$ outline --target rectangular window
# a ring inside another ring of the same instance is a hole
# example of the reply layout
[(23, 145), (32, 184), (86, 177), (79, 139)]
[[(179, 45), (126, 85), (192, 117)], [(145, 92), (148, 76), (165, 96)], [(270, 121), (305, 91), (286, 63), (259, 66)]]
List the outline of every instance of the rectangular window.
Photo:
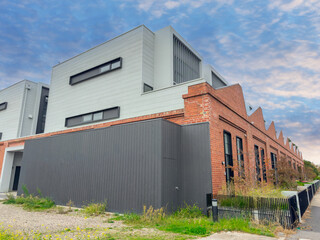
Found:
[(68, 127), (72, 127), (85, 124), (97, 122), (105, 120), (109, 120), (117, 118), (121, 117), (120, 116), (120, 107), (113, 107), (115, 108), (110, 108), (103, 110), (90, 113), (88, 113), (67, 118), (66, 119), (65, 126)]
[(144, 86), (143, 91), (146, 92), (153, 91), (153, 87), (149, 86), (149, 85), (144, 83)]
[(110, 72), (114, 70), (119, 69), (122, 67), (122, 58), (120, 57), (118, 58), (100, 65), (82, 72), (72, 76), (70, 78), (69, 84), (72, 85), (79, 83), (83, 81), (88, 80), (97, 76)]
[(186, 46), (175, 36), (173, 36), (173, 64), (174, 84), (177, 84), (196, 79), (200, 77), (200, 59)]
[(265, 153), (263, 148), (261, 148), (261, 155), (262, 167), (263, 179), (266, 183), (267, 181), (266, 170), (265, 157)]
[(259, 148), (256, 144), (254, 147), (255, 158), (256, 166), (256, 177), (257, 181), (260, 181), (261, 182), (260, 164), (259, 149)]
[(276, 154), (275, 154), (271, 152), (271, 163), (272, 169), (276, 169), (277, 159), (277, 158)]
[(231, 181), (233, 181), (234, 173), (232, 167), (233, 167), (232, 150), (231, 134), (228, 132), (224, 131), (224, 143), (225, 161), (225, 166), (226, 180), (228, 185)]
[(242, 138), (238, 137), (236, 138), (237, 150), (237, 157), (239, 168), (239, 176), (243, 178), (245, 177), (244, 159), (243, 152), (243, 145)]
[(5, 110), (7, 107), (8, 103), (6, 102), (2, 102), (4, 103), (0, 103), (0, 111)]
[(2, 132), (0, 132), (0, 141), (2, 138)]

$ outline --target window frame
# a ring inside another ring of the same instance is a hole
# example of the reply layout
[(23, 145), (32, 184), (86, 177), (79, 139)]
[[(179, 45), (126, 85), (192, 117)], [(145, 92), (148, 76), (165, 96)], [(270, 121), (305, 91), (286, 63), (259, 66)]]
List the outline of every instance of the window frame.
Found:
[[(233, 167), (234, 166), (233, 161), (232, 144), (232, 137), (231, 133), (225, 130), (223, 132), (224, 153), (225, 171), (226, 177), (226, 181), (228, 185), (232, 182), (233, 182), (234, 175), (234, 171), (230, 168), (228, 168), (229, 166)], [(230, 159), (227, 159), (226, 148), (226, 142), (225, 135), (226, 133), (229, 137), (230, 135), (230, 154), (227, 155), (230, 156)], [(230, 163), (232, 164), (229, 164)]]
[[(122, 68), (123, 62), (122, 64), (123, 60), (122, 57), (119, 57), (112, 60), (99, 65), (86, 70), (76, 74), (70, 76), (69, 81), (69, 85), (71, 85), (72, 86), (80, 83), (91, 79), (102, 75)], [(92, 76), (88, 77), (74, 83), (72, 82), (72, 78), (76, 77), (89, 72), (103, 67), (109, 65), (110, 65), (110, 69), (96, 74)], [(111, 67), (113, 63), (115, 63), (118, 62), (121, 64), (117, 67), (112, 69)]]
[[(103, 121), (106, 121), (119, 118), (120, 116), (120, 107), (118, 106), (110, 108), (109, 108), (97, 111), (81, 114), (75, 116), (67, 117), (65, 120), (65, 127), (70, 128), (78, 126), (90, 124)], [(78, 124), (74, 124), (68, 125), (68, 120), (75, 118), (81, 117), (92, 114), (90, 115), (92, 116), (91, 118), (92, 120), (90, 121), (82, 122)], [(113, 109), (117, 109), (117, 115), (116, 117), (106, 118), (103, 117), (105, 111), (111, 110), (115, 110)], [(96, 120), (95, 121), (93, 117), (94, 115), (95, 114), (102, 112), (102, 119)]]
[(1, 103), (0, 104), (0, 111), (2, 111), (6, 110), (8, 106), (8, 102), (3, 102)]
[(263, 181), (267, 182), (266, 167), (265, 156), (265, 152), (264, 148), (260, 148), (261, 159), (262, 169), (262, 177)]
[[(244, 162), (243, 145), (243, 139), (241, 137), (237, 136), (236, 137), (236, 141), (237, 157), (239, 169), (238, 175), (243, 178), (245, 178), (245, 166)], [(239, 154), (238, 144), (238, 140), (242, 141), (241, 142), (241, 153)], [(241, 160), (243, 164), (240, 163)], [(239, 158), (240, 156), (240, 160)]]
[(254, 145), (255, 162), (256, 164), (256, 177), (257, 181), (260, 181), (261, 183), (262, 178), (261, 180), (261, 175), (260, 160), (259, 146), (258, 145)]

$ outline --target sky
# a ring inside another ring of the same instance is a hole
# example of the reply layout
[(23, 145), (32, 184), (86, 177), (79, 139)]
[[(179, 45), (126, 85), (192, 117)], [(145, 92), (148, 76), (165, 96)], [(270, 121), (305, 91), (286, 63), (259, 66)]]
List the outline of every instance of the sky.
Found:
[(255, 107), (262, 107), (265, 119), (268, 125), (273, 119), (278, 135), (282, 129), (285, 137), (289, 137), (303, 154), (304, 159), (320, 164), (320, 0), (275, 0), (269, 1), (241, 0), (173, 0), (79, 0), (75, 1), (45, 0), (0, 0), (0, 90), (24, 79), (50, 83), (52, 66), (142, 24), (154, 31), (170, 25), (202, 55), (207, 63), (211, 64), (230, 84), (240, 83), (243, 89), (246, 101)]

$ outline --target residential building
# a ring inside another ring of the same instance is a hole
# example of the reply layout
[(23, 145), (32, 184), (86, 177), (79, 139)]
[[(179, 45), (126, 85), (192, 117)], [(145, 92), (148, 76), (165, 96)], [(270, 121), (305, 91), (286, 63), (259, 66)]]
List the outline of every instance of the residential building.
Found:
[[(114, 211), (141, 211), (142, 205), (151, 205), (156, 207), (167, 206), (174, 209), (184, 202), (191, 204), (196, 203), (204, 208), (207, 194), (217, 194), (222, 187), (231, 183), (234, 178), (241, 177), (257, 181), (270, 181), (266, 172), (276, 167), (277, 160), (281, 157), (290, 158), (295, 167), (303, 169), (302, 154), (285, 140), (281, 131), (277, 136), (273, 121), (267, 129), (261, 108), (254, 109), (245, 102), (240, 84), (229, 85), (210, 65), (205, 64), (203, 58), (170, 26), (153, 33), (143, 25), (132, 30), (53, 67), (46, 124), (44, 134), (7, 141), (0, 142), (0, 164), (2, 171), (0, 182), (0, 191), (7, 190), (10, 176), (6, 169), (11, 169), (10, 153), (23, 150), (21, 182), (29, 186), (31, 192), (35, 192), (38, 186), (45, 195), (50, 196), (60, 204), (65, 204), (67, 200), (74, 200), (77, 206), (84, 201), (108, 199), (109, 207)], [(126, 199), (123, 204), (119, 203), (120, 199)]]
[[(8, 140), (43, 133), (45, 125), (47, 104), (48, 102), (49, 87), (47, 84), (37, 83), (27, 80), (23, 80), (7, 88), (0, 91), (0, 141)], [(22, 158), (22, 153), (18, 151), (12, 159), (12, 173), (8, 184), (10, 190), (17, 190)]]

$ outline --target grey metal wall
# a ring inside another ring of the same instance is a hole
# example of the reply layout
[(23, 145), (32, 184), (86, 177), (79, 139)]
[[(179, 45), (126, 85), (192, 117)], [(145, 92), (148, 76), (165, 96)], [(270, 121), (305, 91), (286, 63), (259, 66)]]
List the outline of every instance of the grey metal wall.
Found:
[(209, 123), (202, 123), (200, 124), (187, 125), (182, 127), (181, 140), (181, 144), (182, 148), (180, 165), (181, 173), (180, 179), (182, 183), (182, 186), (180, 198), (180, 204), (188, 203), (189, 205), (196, 204), (203, 209), (206, 209), (206, 194), (212, 193), (212, 179), (210, 146), (209, 127)]
[[(189, 203), (196, 202), (202, 205), (202, 200), (205, 201), (205, 194), (212, 191), (207, 189), (208, 184), (201, 181), (207, 181), (211, 184), (211, 168), (206, 168), (210, 162), (210, 151), (208, 139), (208, 124), (191, 125), (182, 127), (162, 119), (151, 120), (99, 129), (73, 133), (26, 141), (21, 171), (21, 178), (18, 193), (22, 193), (21, 186), (25, 184), (31, 193), (36, 193), (38, 187), (44, 196), (49, 196), (58, 204), (65, 204), (71, 199), (78, 207), (90, 202), (101, 202), (107, 200), (109, 211), (124, 212), (131, 211), (138, 212), (142, 210), (143, 205), (156, 207), (167, 206), (170, 211), (174, 210), (184, 201)], [(186, 141), (185, 138), (191, 137), (196, 139)], [(201, 167), (197, 164), (205, 164)], [(202, 151), (207, 151), (206, 155)]]

